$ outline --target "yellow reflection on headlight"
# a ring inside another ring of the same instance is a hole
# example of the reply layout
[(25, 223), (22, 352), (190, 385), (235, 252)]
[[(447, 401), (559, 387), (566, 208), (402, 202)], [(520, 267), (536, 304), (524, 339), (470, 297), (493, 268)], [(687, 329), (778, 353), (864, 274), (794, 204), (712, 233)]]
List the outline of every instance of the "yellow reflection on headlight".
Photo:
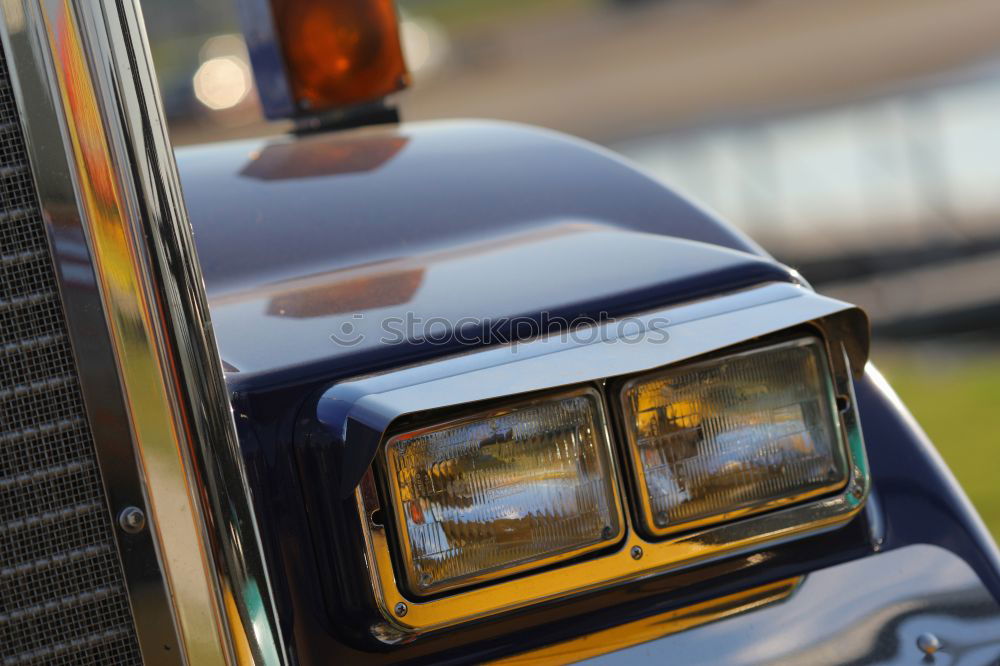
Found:
[(626, 383), (622, 394), (625, 423), (646, 530), (657, 536), (722, 521), (833, 491), (847, 482), (847, 471), (834, 393), (822, 341), (809, 337), (658, 372)]
[(611, 454), (600, 400), (595, 390), (581, 389), (570, 393), (524, 402), (475, 416), (395, 436), (385, 444), (385, 462), (405, 579), (414, 594), (426, 595), (556, 562), (609, 545), (619, 538), (624, 529)]

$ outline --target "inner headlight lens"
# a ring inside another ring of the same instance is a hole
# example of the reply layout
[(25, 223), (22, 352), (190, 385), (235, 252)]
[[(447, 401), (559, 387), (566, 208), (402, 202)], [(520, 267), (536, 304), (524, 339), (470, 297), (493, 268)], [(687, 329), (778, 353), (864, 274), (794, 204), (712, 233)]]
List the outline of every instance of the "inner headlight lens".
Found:
[(822, 343), (810, 337), (657, 372), (629, 382), (622, 390), (625, 425), (634, 464), (645, 526), (654, 536), (714, 523), (827, 493), (847, 483), (847, 471), (833, 387)]
[(595, 391), (582, 389), (569, 394), (517, 404), (472, 417), (395, 436), (385, 444), (385, 461), (406, 579), (412, 593), (425, 595), (552, 563), (600, 548), (616, 540), (624, 530), (611, 453), (600, 401)]

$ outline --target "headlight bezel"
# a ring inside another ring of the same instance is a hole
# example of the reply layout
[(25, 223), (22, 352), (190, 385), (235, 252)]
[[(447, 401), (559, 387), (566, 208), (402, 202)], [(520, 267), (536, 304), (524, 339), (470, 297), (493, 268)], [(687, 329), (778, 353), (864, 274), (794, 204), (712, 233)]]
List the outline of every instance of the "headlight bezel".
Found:
[[(756, 551), (844, 526), (863, 508), (870, 482), (850, 376), (860, 376), (867, 356), (868, 320), (860, 310), (793, 285), (769, 284), (705, 300), (688, 302), (642, 316), (643, 320), (670, 320), (670, 341), (660, 335), (619, 344), (611, 337), (591, 336), (589, 342), (550, 338), (462, 355), (336, 384), (324, 391), (318, 411), (320, 430), (307, 431), (304, 451), (315, 451), (321, 464), (331, 447), (313, 433), (329, 438), (349, 456), (341, 459), (352, 465), (359, 447), (369, 447), (374, 458), (389, 433), (432, 415), (444, 418), (475, 406), (486, 406), (522, 396), (586, 384), (601, 388), (617, 448), (623, 443), (611, 386), (635, 375), (756, 344), (805, 328), (819, 335), (829, 356), (848, 451), (850, 479), (842, 491), (733, 521), (652, 539), (636, 527), (625, 455), (618, 462), (627, 533), (617, 546), (549, 567), (426, 598), (414, 598), (399, 581), (388, 520), (375, 520), (386, 504), (372, 467), (357, 468), (360, 480), (350, 483), (355, 502), (351, 512), (361, 524), (361, 566), (368, 571), (369, 598), (376, 616), (364, 622), (365, 634), (389, 644), (528, 607), (544, 608), (561, 599), (611, 589), (625, 583), (743, 553), (748, 567), (761, 563)], [(336, 501), (335, 484), (326, 493)], [(637, 559), (631, 554), (637, 546), (642, 555)]]

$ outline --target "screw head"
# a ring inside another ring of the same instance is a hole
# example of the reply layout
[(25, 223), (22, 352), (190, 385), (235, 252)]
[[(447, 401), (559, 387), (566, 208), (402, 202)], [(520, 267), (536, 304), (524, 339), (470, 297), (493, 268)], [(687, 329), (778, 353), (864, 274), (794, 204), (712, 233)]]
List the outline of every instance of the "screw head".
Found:
[(138, 534), (143, 530), (146, 524), (146, 518), (144, 512), (136, 506), (130, 506), (125, 508), (119, 513), (118, 520), (120, 526), (122, 530), (129, 534)]
[(605, 526), (602, 530), (601, 535), (602, 539), (607, 540), (612, 538), (614, 534), (613, 529), (609, 526)]
[(931, 656), (938, 652), (942, 646), (940, 639), (934, 634), (928, 632), (919, 635), (916, 641), (918, 647), (926, 656)]
[(394, 608), (395, 613), (397, 616), (402, 617), (406, 615), (408, 610), (407, 605), (403, 602), (398, 602)]
[(631, 548), (630, 554), (633, 559), (637, 560), (641, 559), (643, 555), (643, 551), (641, 547), (637, 545)]

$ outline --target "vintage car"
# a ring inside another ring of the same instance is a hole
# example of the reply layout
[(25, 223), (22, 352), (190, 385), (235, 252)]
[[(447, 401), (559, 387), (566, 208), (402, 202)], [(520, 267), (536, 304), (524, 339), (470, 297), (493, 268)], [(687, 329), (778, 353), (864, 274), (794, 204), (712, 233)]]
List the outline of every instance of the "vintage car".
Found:
[(469, 121), (399, 124), (388, 96), (407, 82), (392, 5), (385, 0), (247, 0), (242, 10), (262, 100), (270, 116), (295, 119), (289, 135), (173, 150), (168, 140), (138, 0), (4, 0), (0, 5), (0, 509), (0, 654), (4, 664), (564, 663), (592, 658), (613, 663), (995, 663), (1000, 653), (1000, 559), (995, 545), (939, 455), (868, 360), (869, 326), (862, 310), (820, 294), (744, 236), (603, 149), (552, 132), (505, 123)]

